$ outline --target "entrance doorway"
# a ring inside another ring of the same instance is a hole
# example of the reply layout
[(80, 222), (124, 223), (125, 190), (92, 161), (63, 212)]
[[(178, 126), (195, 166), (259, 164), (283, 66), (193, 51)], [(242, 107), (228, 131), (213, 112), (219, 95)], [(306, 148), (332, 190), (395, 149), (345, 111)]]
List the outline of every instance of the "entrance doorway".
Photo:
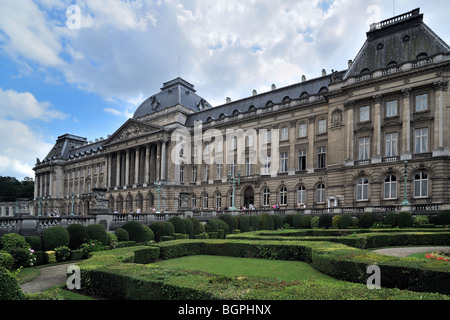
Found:
[(249, 206), (252, 205), (254, 206), (254, 190), (252, 187), (248, 187), (244, 192), (244, 205), (248, 210), (249, 208)]

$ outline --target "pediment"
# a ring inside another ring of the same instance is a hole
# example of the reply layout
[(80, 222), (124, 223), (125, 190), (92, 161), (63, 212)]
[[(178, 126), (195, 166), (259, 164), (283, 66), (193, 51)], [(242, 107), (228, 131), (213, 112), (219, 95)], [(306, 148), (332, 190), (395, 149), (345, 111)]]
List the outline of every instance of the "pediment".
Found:
[(108, 138), (104, 145), (106, 146), (118, 143), (132, 139), (140, 137), (153, 133), (164, 130), (164, 127), (133, 119), (130, 119), (122, 125), (115, 133)]

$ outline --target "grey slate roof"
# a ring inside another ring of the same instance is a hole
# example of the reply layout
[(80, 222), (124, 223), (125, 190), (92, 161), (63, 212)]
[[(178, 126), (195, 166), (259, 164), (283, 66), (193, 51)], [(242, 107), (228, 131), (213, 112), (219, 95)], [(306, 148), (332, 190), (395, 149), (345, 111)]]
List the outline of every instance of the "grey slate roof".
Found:
[(138, 107), (133, 116), (133, 119), (137, 119), (152, 113), (169, 108), (178, 104), (188, 108), (194, 112), (200, 111), (206, 108), (211, 108), (211, 105), (201, 97), (196, 94), (193, 85), (179, 77), (171, 81), (164, 83), (160, 92), (148, 98)]
[(429, 28), (423, 21), (423, 14), (420, 14), (420, 9), (416, 9), (406, 13), (383, 21), (375, 24), (371, 25), (371, 30), (367, 33), (367, 37), (366, 41), (344, 77), (344, 79), (364, 73), (386, 68), (427, 57), (432, 57), (438, 54), (446, 53), (450, 53), (450, 47)]

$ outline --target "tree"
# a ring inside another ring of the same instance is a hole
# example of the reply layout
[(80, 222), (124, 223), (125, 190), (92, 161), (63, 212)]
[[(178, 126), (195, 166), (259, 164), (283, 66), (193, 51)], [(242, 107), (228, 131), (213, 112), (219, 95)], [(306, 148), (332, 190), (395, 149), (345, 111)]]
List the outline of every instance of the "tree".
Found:
[(18, 180), (14, 177), (5, 176), (0, 176), (0, 201), (15, 201), (20, 198), (32, 199), (34, 195), (34, 183), (32, 178), (26, 177), (22, 182)]

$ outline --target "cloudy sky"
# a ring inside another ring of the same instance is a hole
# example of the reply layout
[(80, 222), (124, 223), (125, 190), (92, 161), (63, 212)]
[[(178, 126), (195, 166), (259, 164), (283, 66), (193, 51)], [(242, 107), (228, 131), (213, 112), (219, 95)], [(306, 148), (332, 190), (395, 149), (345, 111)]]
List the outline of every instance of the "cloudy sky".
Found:
[(144, 99), (160, 91), (162, 83), (180, 76), (194, 85), (198, 94), (215, 106), (223, 104), (227, 96), (237, 100), (251, 95), (252, 88), (262, 92), (269, 91), (271, 84), (281, 87), (299, 82), (304, 74), (308, 79), (319, 77), (322, 70), (345, 70), (348, 60), (354, 58), (365, 40), (369, 24), (420, 7), (426, 22), (445, 42), (450, 43), (448, 16), (450, 1), (383, 0), (158, 0), (0, 0), (0, 176), (14, 176), (20, 180), (26, 177), (34, 177), (33, 167), (37, 158), (44, 158), (60, 134), (71, 133), (92, 140), (112, 134), (129, 118)]

